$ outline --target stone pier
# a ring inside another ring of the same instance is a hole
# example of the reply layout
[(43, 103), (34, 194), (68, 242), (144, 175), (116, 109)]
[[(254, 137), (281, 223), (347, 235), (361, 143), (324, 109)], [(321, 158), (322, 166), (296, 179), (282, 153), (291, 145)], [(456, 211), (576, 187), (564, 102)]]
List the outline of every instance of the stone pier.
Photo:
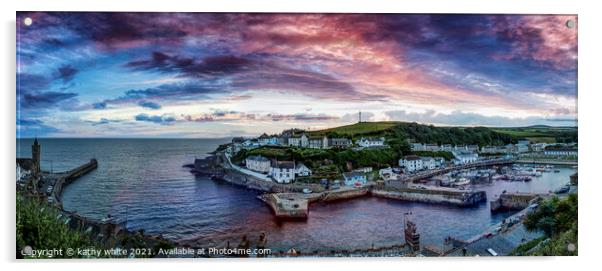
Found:
[(486, 193), (483, 191), (471, 191), (439, 187), (431, 187), (427, 188), (413, 187), (400, 188), (386, 187), (372, 188), (371, 194), (378, 197), (415, 202), (443, 204), (448, 204), (458, 206), (469, 206), (477, 204), (486, 200)]
[(542, 195), (527, 193), (502, 193), (499, 197), (494, 200), (490, 202), (490, 207), (492, 212), (503, 210), (521, 210), (527, 207), (531, 204), (533, 200), (541, 196)]

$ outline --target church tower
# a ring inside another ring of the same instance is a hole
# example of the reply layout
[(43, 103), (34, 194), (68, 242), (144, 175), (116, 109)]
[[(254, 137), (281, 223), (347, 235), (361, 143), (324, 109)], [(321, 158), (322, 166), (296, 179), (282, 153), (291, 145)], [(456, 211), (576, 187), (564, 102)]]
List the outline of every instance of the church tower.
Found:
[(35, 174), (40, 173), (40, 156), (41, 152), (40, 147), (41, 147), (38, 142), (37, 137), (36, 137), (32, 146), (32, 156), (33, 166), (33, 170)]

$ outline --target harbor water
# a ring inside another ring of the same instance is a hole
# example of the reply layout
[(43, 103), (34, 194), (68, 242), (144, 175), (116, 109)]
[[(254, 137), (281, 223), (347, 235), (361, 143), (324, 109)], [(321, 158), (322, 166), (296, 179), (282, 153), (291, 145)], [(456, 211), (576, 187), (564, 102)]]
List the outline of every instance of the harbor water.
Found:
[[(84, 176), (65, 188), (62, 197), (64, 208), (82, 215), (100, 219), (110, 215), (121, 221), (126, 221), (129, 229), (142, 229), (147, 233), (201, 247), (225, 246), (228, 242), (235, 247), (243, 235), (247, 235), (253, 245), (262, 231), (268, 236), (268, 247), (277, 250), (287, 250), (291, 248), (307, 252), (365, 248), (394, 245), (403, 242), (403, 213), (412, 212), (412, 220), (417, 224), (422, 244), (441, 245), (447, 236), (463, 239), (471, 238), (510, 215), (511, 212), (491, 214), (488, 201), (469, 208), (430, 204), (413, 203), (369, 197), (337, 202), (313, 204), (307, 221), (280, 221), (275, 219), (266, 205), (256, 198), (257, 192), (225, 183), (212, 181), (207, 177), (195, 177), (183, 165), (204, 156), (221, 144), (230, 141), (226, 139), (40, 139), (43, 170), (64, 171), (75, 167), (94, 157), (99, 161), (98, 169)], [(569, 181), (569, 176), (576, 171), (572, 168), (556, 166), (557, 172), (546, 172), (529, 182), (495, 181), (491, 184), (475, 185), (474, 189), (485, 190), (489, 201), (503, 191), (543, 193), (560, 188)], [(32, 139), (19, 139), (17, 143), (17, 156), (30, 157)]]

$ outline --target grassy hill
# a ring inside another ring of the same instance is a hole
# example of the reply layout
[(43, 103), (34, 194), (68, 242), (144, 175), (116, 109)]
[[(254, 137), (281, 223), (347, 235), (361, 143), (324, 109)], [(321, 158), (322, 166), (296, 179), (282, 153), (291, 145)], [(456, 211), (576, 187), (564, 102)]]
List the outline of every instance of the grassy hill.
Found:
[(493, 131), (510, 135), (517, 137), (529, 139), (532, 142), (559, 143), (578, 142), (578, 134), (577, 127), (557, 127), (542, 125), (534, 125), (536, 126), (520, 127), (496, 128), (491, 128)]
[(310, 136), (341, 136), (350, 137), (354, 139), (364, 136), (383, 136), (390, 140), (401, 140), (409, 139), (415, 142), (445, 144), (456, 144), (461, 145), (465, 144), (488, 145), (499, 145), (511, 143), (515, 143), (519, 139), (526, 138), (534, 142), (545, 142), (549, 143), (560, 142), (577, 142), (577, 127), (554, 127), (542, 125), (523, 127), (502, 128), (474, 127), (438, 127), (430, 125), (406, 122), (386, 121), (388, 122), (365, 122), (310, 132)]
[(313, 136), (321, 136), (333, 134), (337, 134), (346, 136), (350, 136), (372, 134), (378, 134), (381, 132), (400, 124), (401, 122), (392, 122), (364, 122), (332, 128), (317, 131), (309, 132)]

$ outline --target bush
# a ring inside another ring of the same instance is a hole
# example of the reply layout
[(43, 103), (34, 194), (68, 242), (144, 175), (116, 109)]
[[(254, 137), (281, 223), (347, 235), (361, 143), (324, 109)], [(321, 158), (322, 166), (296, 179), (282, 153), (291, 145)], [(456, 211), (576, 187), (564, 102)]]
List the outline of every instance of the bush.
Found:
[[(542, 243), (531, 252), (530, 255), (544, 255), (548, 256), (573, 255), (577, 255), (577, 247), (578, 233), (577, 229), (578, 219), (578, 201), (577, 194), (571, 194), (568, 198), (561, 200), (556, 197), (549, 200), (544, 201), (537, 210), (527, 216), (524, 222), (526, 229), (532, 231), (542, 231), (547, 239), (550, 239), (546, 243)], [(520, 247), (514, 251), (519, 254)], [(569, 247), (574, 247), (574, 249), (569, 249)]]
[[(17, 192), (16, 211), (16, 252), (17, 258), (22, 258), (21, 250), (27, 245), (36, 250), (43, 249), (62, 249), (63, 255), (57, 255), (54, 257), (67, 257), (65, 251), (69, 248), (75, 249), (80, 248), (92, 248), (90, 247), (100, 248), (100, 245), (92, 241), (88, 235), (70, 229), (62, 220), (58, 219), (59, 212), (55, 209), (37, 200), (25, 197)], [(38, 258), (49, 258), (49, 256), (42, 256)]]

